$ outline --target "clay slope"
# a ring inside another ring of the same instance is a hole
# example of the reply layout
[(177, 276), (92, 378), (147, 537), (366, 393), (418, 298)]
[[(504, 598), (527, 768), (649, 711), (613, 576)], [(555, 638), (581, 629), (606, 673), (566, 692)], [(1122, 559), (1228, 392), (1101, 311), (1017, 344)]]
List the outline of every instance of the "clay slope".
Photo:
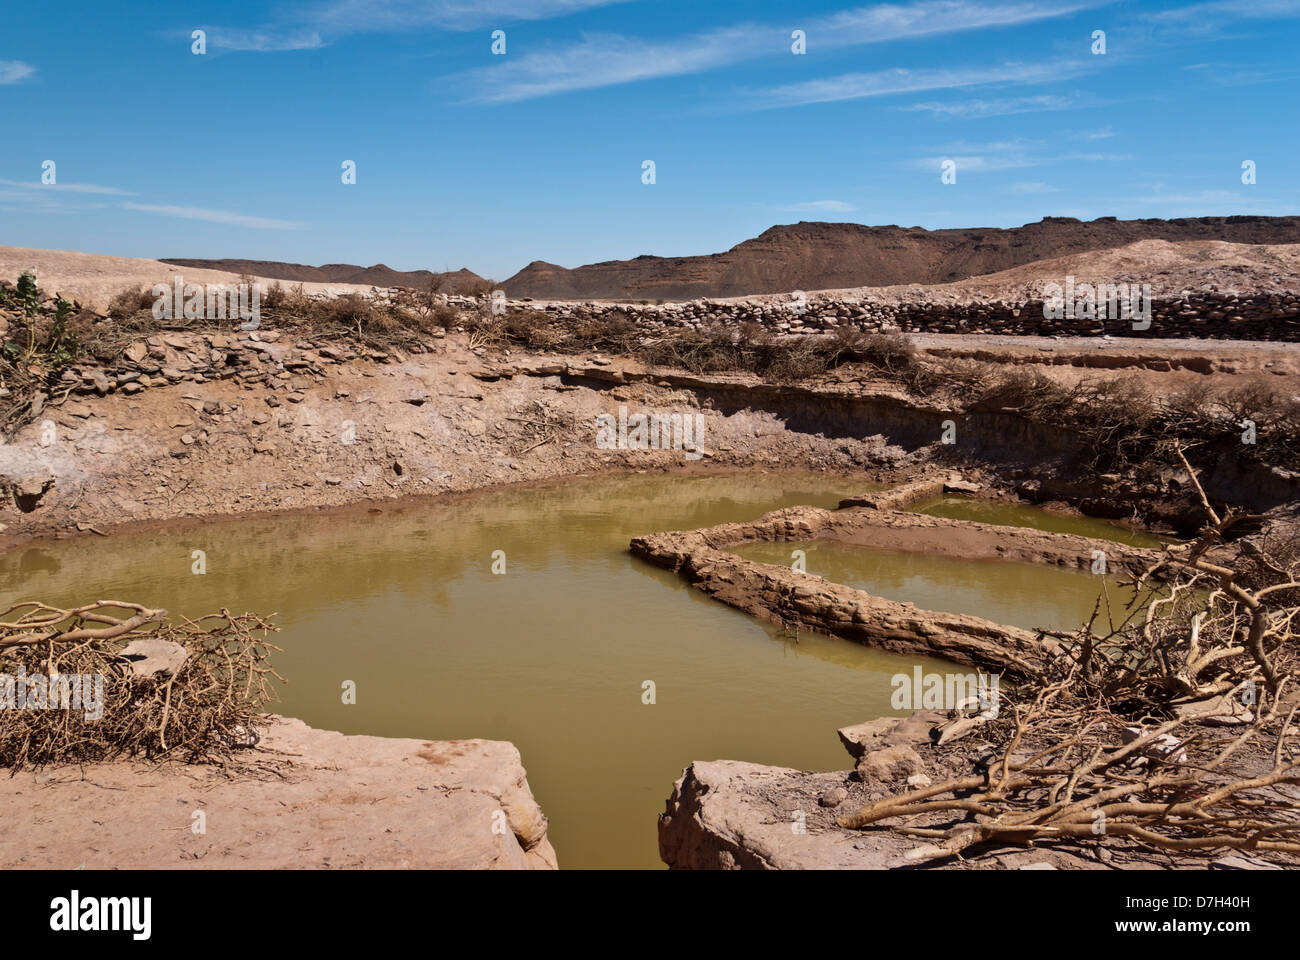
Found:
[(450, 293), (470, 292), (485, 283), (484, 279), (467, 269), (438, 274), (427, 270), (397, 271), (382, 264), (366, 267), (350, 264), (328, 264), (318, 267), (284, 262), (237, 259), (204, 259), (162, 258), (161, 262), (177, 266), (216, 270), (238, 274), (246, 274), (293, 282), (340, 283), (383, 287), (405, 286), (425, 290), (431, 281), (441, 278), (441, 290)]
[(502, 284), (509, 296), (543, 299), (683, 299), (904, 284), (939, 284), (1002, 271), (1038, 261), (1121, 246), (1145, 240), (1186, 241), (1222, 241), (1245, 244), (1300, 244), (1300, 217), (1237, 216), (1122, 221), (1109, 217), (1087, 222), (1069, 218), (1049, 218), (1013, 229), (979, 228), (929, 231), (924, 228), (809, 222), (774, 227), (722, 254), (672, 258), (644, 256), (629, 261), (610, 261), (569, 269), (537, 260)]

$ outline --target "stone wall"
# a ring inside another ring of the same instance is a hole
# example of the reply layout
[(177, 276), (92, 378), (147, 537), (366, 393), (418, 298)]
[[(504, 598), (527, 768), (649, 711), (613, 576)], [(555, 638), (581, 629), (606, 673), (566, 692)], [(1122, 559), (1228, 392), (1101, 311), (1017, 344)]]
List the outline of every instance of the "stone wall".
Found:
[[(769, 297), (740, 301), (701, 300), (660, 304), (539, 303), (530, 301), (508, 301), (508, 308), (542, 310), (558, 320), (577, 320), (623, 313), (649, 334), (704, 327), (714, 323), (757, 323), (779, 335), (829, 332), (844, 326), (871, 332), (975, 333), (1020, 335), (1125, 336), (1168, 339), (1195, 338), (1300, 341), (1300, 297), (1293, 293), (1235, 294), (1209, 291), (1153, 301), (1150, 329), (1134, 331), (1131, 321), (1119, 319), (1045, 318), (1042, 300), (1019, 303), (995, 301), (948, 303), (922, 301), (894, 303), (865, 300), (841, 300), (814, 295), (808, 298), (803, 314), (796, 311), (796, 303)], [(452, 297), (451, 305), (464, 307), (477, 303), (469, 299)]]

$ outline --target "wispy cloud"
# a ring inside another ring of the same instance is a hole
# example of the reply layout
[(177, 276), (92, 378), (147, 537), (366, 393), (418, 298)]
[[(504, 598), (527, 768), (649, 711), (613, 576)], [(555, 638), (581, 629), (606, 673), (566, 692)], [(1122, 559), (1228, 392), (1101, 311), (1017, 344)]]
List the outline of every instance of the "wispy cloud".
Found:
[[(508, 103), (561, 93), (703, 72), (768, 55), (789, 54), (790, 26), (743, 23), (683, 37), (652, 39), (607, 34), (584, 36), (581, 42), (553, 50), (533, 52), (505, 63), (473, 70), (454, 78), (468, 86), (470, 102), (488, 104)], [(810, 50), (836, 49), (974, 30), (1011, 26), (1064, 16), (1102, 4), (1102, 0), (1024, 0), (1020, 2), (958, 2), (954, 0), (923, 0), (907, 5), (885, 4), (862, 7), (800, 22)]]
[(950, 102), (931, 101), (903, 106), (898, 109), (928, 112), (938, 117), (972, 119), (1032, 112), (1054, 111), (1072, 109), (1083, 105), (1078, 98), (1054, 95), (1041, 95), (994, 99), (979, 99)]
[(0, 84), (12, 84), (20, 82), (35, 74), (36, 68), (21, 61), (14, 61), (0, 60)]
[(1044, 182), (1038, 181), (1022, 181), (1011, 185), (1008, 189), (1009, 193), (1017, 195), (1040, 195), (1049, 193), (1058, 192), (1058, 188)]
[(123, 196), (134, 196), (134, 193), (114, 187), (80, 183), (64, 183), (44, 184), (37, 181), (21, 181), (5, 179), (0, 179), (0, 185), (16, 188), (27, 191), (97, 194)]
[(213, 27), (208, 29), (208, 43), (212, 48), (244, 52), (278, 52), (300, 50), (318, 49), (327, 45), (317, 31), (285, 31), (272, 28), (252, 29)]
[(422, 27), (437, 27), (454, 30), (467, 30), (489, 25), (498, 26), (510, 22), (552, 19), (629, 0), (334, 0), (302, 14), (311, 22), (330, 33), (380, 32)]
[(783, 212), (806, 213), (848, 213), (856, 209), (852, 204), (838, 200), (819, 200), (799, 203), (776, 208)]
[(1300, 0), (1208, 0), (1208, 2), (1196, 3), (1182, 7), (1150, 12), (1145, 15), (1148, 20), (1159, 23), (1172, 23), (1216, 25), (1226, 20), (1257, 19), (1263, 20), (1284, 19), (1300, 16)]
[(1076, 133), (1076, 138), (1086, 141), (1094, 141), (1112, 138), (1116, 135), (1114, 131), (1109, 125), (1100, 129), (1080, 131)]
[(462, 31), (523, 21), (540, 20), (564, 16), (629, 0), (334, 0), (334, 2), (287, 11), (270, 22), (254, 27), (208, 27), (208, 44), (214, 50), (267, 53), (319, 49), (342, 37), (355, 34), (395, 32), (426, 28)]
[(910, 70), (901, 68), (869, 73), (853, 73), (752, 91), (745, 95), (752, 107), (758, 109), (787, 107), (935, 90), (998, 84), (1029, 84), (1050, 82), (1076, 76), (1089, 68), (1081, 63), (1010, 63), (999, 66), (958, 69), (943, 68)]
[(1264, 195), (1255, 194), (1253, 187), (1240, 190), (1206, 189), (1171, 192), (1160, 185), (1141, 195), (1125, 198), (1122, 202), (1148, 212), (1144, 215), (1171, 217), (1183, 216), (1232, 215), (1247, 212), (1280, 215), (1294, 215), (1297, 211), (1295, 200), (1288, 202)]
[(937, 171), (942, 169), (942, 164), (950, 160), (954, 162), (958, 173), (981, 172), (991, 172), (1039, 166), (1049, 161), (1044, 159), (1016, 156), (950, 155), (922, 157), (915, 160), (915, 166), (922, 169), (933, 169)]
[(176, 218), (195, 220), (259, 229), (294, 230), (306, 229), (308, 224), (300, 222), (274, 219), (241, 214), (225, 211), (183, 206), (142, 204), (131, 202), (122, 203), (122, 208)]
[[(1048, 145), (1046, 141), (1019, 138), (1012, 140), (977, 143), (962, 141), (953, 142), (934, 150), (932, 155), (921, 156), (911, 161), (914, 168), (939, 170), (945, 160), (955, 161), (959, 173), (984, 173), (1045, 166), (1051, 164), (1074, 161), (1091, 162), (1121, 161), (1132, 158), (1127, 154), (1111, 154), (1070, 152), (1059, 154), (1044, 153), (1043, 149)], [(1036, 188), (1044, 185), (1022, 184), (1020, 190), (1011, 187), (1012, 192), (1045, 192)]]

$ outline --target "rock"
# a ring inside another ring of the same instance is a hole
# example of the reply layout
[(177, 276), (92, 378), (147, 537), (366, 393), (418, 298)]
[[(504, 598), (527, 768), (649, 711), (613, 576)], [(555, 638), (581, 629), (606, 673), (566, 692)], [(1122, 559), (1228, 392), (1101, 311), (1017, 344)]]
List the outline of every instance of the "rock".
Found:
[(137, 363), (146, 359), (148, 355), (148, 344), (142, 340), (136, 340), (129, 344), (124, 352), (127, 359)]
[(944, 483), (943, 488), (943, 493), (968, 494), (978, 493), (982, 489), (982, 485), (974, 482), (958, 480), (950, 480)]
[(912, 788), (921, 788), (931, 786), (933, 782), (928, 775), (921, 773), (907, 777), (907, 785)]
[(155, 637), (144, 637), (132, 641), (120, 650), (122, 657), (130, 661), (132, 672), (138, 676), (151, 676), (158, 673), (174, 674), (188, 655), (184, 647), (174, 642)]
[(855, 760), (860, 759), (870, 750), (883, 745), (879, 742), (901, 722), (901, 718), (893, 717), (884, 717), (836, 730), (845, 748)]
[(846, 788), (842, 787), (835, 787), (822, 794), (818, 801), (821, 807), (832, 808), (839, 806), (848, 798), (848, 792)]
[(30, 477), (13, 484), (13, 496), (17, 508), (24, 513), (29, 513), (35, 510), (49, 489), (55, 485), (56, 481), (51, 475), (42, 477)]
[(110, 384), (104, 373), (97, 369), (91, 371), (87, 376), (88, 385), (98, 394), (102, 396), (107, 394), (110, 389)]
[(901, 780), (924, 771), (925, 767), (923, 759), (911, 747), (899, 744), (872, 751), (864, 755), (857, 763), (856, 769), (860, 777), (865, 781), (886, 781)]
[[(1140, 763), (1148, 759), (1175, 764), (1184, 764), (1188, 762), (1188, 755), (1182, 747), (1182, 741), (1168, 734), (1161, 734), (1146, 746), (1135, 759)], [(1145, 731), (1135, 726), (1128, 726), (1121, 729), (1121, 739), (1126, 744), (1132, 743), (1144, 735)]]

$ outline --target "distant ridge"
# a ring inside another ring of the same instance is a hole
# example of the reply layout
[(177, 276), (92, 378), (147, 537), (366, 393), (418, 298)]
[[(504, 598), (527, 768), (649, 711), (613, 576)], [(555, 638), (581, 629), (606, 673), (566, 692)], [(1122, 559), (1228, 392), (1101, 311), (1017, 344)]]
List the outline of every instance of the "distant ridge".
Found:
[(603, 262), (569, 269), (538, 259), (500, 285), (508, 296), (542, 299), (686, 299), (867, 286), (946, 283), (1001, 271), (1038, 261), (1149, 240), (1185, 241), (1210, 240), (1254, 244), (1300, 243), (1300, 217), (1234, 216), (1120, 221), (1111, 216), (1089, 221), (1054, 216), (1016, 228), (923, 229), (841, 223), (811, 222), (775, 226), (721, 254), (673, 258), (642, 256), (631, 260)]
[(225, 271), (293, 282), (341, 283), (382, 287), (402, 286), (425, 289), (433, 279), (442, 278), (441, 292), (464, 293), (486, 286), (487, 281), (467, 269), (438, 274), (427, 270), (396, 271), (381, 263), (367, 268), (350, 264), (328, 264), (318, 267), (283, 262), (235, 259), (202, 259), (162, 258), (161, 262), (177, 266)]

